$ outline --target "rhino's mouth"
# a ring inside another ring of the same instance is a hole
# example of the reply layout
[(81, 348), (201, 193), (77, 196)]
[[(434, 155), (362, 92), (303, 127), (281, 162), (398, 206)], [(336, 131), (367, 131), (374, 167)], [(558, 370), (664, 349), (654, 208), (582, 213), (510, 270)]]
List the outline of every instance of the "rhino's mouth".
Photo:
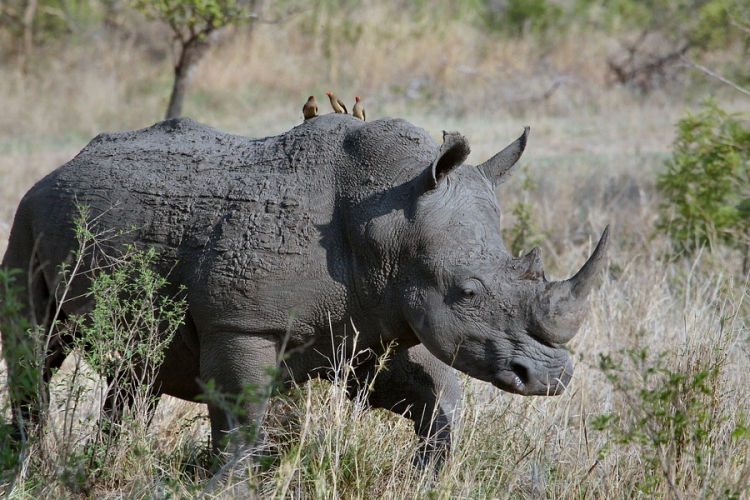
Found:
[(519, 376), (510, 370), (508, 370), (497, 373), (492, 381), (493, 385), (504, 391), (511, 393), (524, 395), (526, 394), (525, 385)]
[(548, 374), (544, 376), (531, 368), (525, 362), (513, 360), (510, 364), (509, 369), (497, 370), (491, 382), (493, 385), (506, 392), (528, 396), (535, 395), (560, 395), (564, 391), (567, 384), (571, 377), (570, 370), (562, 368), (559, 375), (553, 377)]

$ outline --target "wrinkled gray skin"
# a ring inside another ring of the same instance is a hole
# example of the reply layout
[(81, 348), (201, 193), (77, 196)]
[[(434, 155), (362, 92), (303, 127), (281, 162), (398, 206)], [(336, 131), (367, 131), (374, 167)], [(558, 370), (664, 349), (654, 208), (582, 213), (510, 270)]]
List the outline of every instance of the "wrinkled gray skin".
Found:
[[(222, 391), (237, 393), (248, 383), (263, 386), (273, 383), (267, 367), (276, 365), (283, 344), (288, 355), (281, 363), (280, 383), (303, 382), (312, 377), (329, 377), (334, 346), (348, 336), (346, 351), (352, 352), (352, 322), (360, 332), (356, 347), (380, 354), (391, 340), (399, 344), (388, 370), (378, 374), (368, 403), (400, 413), (413, 420), (426, 452), (447, 449), (461, 390), (451, 366), (509, 392), (526, 395), (552, 395), (562, 393), (573, 371), (564, 344), (576, 333), (586, 312), (587, 296), (606, 253), (607, 232), (586, 265), (571, 280), (550, 283), (544, 278), (538, 247), (522, 258), (513, 258), (504, 247), (494, 186), (504, 181), (525, 147), (528, 130), (515, 142), (481, 166), (462, 165), (470, 150), (462, 135), (445, 133), (443, 146), (437, 146), (425, 131), (397, 118), (366, 123), (344, 114), (316, 117), (277, 137), (253, 139), (223, 133), (188, 119), (167, 120), (144, 130), (99, 135), (75, 158), (43, 179), (26, 194), (18, 209), (2, 267), (28, 270), (31, 280), (19, 279), (28, 318), (47, 327), (57, 302), (58, 268), (77, 246), (72, 223), (77, 204), (87, 204), (99, 230), (137, 228), (107, 242), (105, 251), (116, 254), (126, 242), (142, 248), (155, 247), (174, 295), (180, 285), (187, 289), (188, 312), (158, 373), (155, 392), (192, 400), (201, 395), (203, 382), (213, 380)], [(63, 317), (90, 310), (86, 278), (79, 277), (62, 308)], [(11, 389), (14, 414), (28, 420), (40, 395)], [(63, 344), (70, 341), (63, 331), (50, 343), (44, 378), (64, 360)], [(232, 425), (223, 411), (208, 404), (215, 448)], [(28, 341), (6, 331), (3, 339), (12, 389), (21, 375), (9, 345)], [(373, 376), (375, 355), (362, 359), (350, 384), (352, 394)], [(261, 421), (265, 403), (247, 402), (245, 424)]]

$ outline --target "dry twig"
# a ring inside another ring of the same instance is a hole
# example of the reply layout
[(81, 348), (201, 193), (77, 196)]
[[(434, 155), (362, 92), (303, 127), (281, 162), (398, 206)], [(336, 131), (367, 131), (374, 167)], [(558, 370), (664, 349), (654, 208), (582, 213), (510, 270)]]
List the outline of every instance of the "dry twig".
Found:
[(686, 66), (697, 69), (702, 72), (716, 79), (742, 93), (749, 97), (750, 97), (750, 91), (742, 87), (728, 79), (709, 69), (699, 64), (692, 61), (682, 55), (681, 59)]

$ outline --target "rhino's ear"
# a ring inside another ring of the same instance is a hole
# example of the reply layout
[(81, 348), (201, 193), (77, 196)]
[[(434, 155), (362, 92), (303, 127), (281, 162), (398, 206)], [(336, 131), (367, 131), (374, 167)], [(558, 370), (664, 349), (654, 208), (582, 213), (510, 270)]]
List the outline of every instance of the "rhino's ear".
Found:
[(427, 177), (427, 190), (434, 189), (453, 170), (463, 164), (470, 153), (470, 149), (467, 141), (461, 134), (454, 132), (449, 132), (443, 131), (443, 143), (435, 159), (428, 169), (429, 174)]
[(525, 125), (523, 134), (515, 141), (500, 152), (482, 164), (477, 167), (482, 170), (484, 174), (495, 186), (506, 181), (509, 177), (525, 149), (530, 129), (531, 128)]

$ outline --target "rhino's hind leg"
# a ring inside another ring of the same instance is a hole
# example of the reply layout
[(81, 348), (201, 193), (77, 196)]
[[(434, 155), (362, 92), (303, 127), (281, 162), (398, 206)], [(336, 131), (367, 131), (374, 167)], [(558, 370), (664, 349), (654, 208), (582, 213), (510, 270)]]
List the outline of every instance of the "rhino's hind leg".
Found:
[[(18, 251), (18, 242), (12, 238), (2, 266), (8, 279), (4, 284), (3, 297), (6, 302), (6, 314), (0, 317), (0, 328), (2, 335), (3, 356), (6, 362), (8, 373), (8, 384), (12, 415), (12, 433), (16, 440), (26, 440), (30, 427), (43, 424), (44, 409), (49, 402), (48, 384), (54, 371), (61, 366), (66, 357), (65, 343), (70, 342), (70, 336), (63, 333), (55, 324), (56, 305), (38, 259), (33, 253), (31, 259), (26, 251)], [(18, 308), (14, 313), (8, 303), (18, 304)], [(9, 271), (18, 268), (19, 273), (11, 277)], [(65, 317), (57, 319), (64, 323)]]
[(212, 448), (215, 454), (224, 451), (237, 455), (253, 449), (257, 441), (264, 411), (275, 381), (275, 371), (278, 353), (278, 343), (275, 337), (238, 333), (211, 332), (201, 338), (200, 367), (200, 376), (206, 387), (204, 398), (208, 406), (211, 428)]
[(451, 446), (451, 431), (459, 410), (461, 394), (461, 388), (453, 370), (430, 354), (422, 345), (418, 345), (395, 355), (375, 377), (374, 387), (369, 396), (369, 404), (373, 407), (386, 409), (402, 415), (414, 421), (415, 431), (420, 440), (420, 447), (414, 458), (414, 464), (418, 467), (424, 469), (431, 465), (438, 470), (446, 458)]

